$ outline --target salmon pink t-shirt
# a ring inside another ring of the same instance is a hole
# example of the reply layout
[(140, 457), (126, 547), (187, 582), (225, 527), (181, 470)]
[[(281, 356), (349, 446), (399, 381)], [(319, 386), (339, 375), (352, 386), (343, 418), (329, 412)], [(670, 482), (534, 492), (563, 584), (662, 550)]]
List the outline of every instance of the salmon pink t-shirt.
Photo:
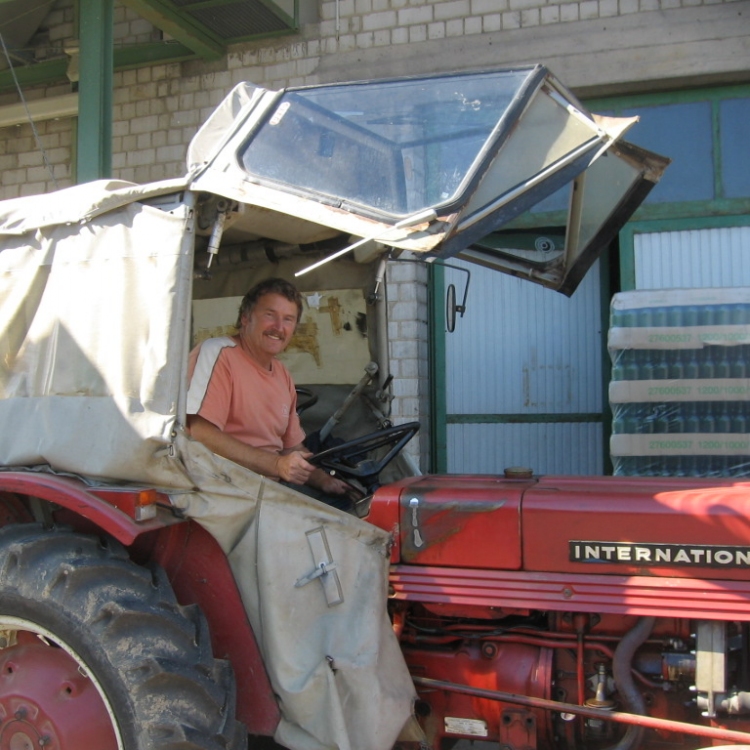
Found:
[(189, 368), (188, 414), (196, 414), (209, 421), (222, 431), (251, 446), (277, 453), (300, 444), (305, 438), (296, 410), (296, 391), (291, 375), (281, 362), (273, 359), (271, 370), (265, 369), (240, 346), (237, 336), (206, 340), (190, 353)]

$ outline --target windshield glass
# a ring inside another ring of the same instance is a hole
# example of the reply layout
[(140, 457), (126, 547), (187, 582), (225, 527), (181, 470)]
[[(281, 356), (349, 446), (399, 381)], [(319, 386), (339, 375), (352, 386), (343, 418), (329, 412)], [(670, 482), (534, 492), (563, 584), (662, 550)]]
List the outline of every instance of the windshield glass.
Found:
[(334, 85), (286, 92), (270, 116), (239, 154), (245, 170), (256, 179), (278, 182), (330, 197), (333, 201), (359, 204), (380, 213), (407, 215), (435, 205), (452, 203), (469, 179), (478, 160), (502, 117), (532, 73), (529, 69), (435, 78)]

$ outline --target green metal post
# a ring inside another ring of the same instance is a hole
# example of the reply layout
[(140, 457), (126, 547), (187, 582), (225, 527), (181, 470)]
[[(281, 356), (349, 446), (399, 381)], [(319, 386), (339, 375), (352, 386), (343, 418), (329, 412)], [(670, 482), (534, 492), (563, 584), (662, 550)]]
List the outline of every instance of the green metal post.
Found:
[(80, 77), (79, 86), (79, 115), (77, 133), (77, 183), (110, 177), (112, 168), (113, 70), (113, 0), (79, 0)]

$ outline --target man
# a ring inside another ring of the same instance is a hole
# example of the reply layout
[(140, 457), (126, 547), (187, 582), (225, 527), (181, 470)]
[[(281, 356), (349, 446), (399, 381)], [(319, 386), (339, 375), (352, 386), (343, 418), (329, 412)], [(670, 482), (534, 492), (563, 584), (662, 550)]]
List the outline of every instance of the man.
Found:
[(302, 297), (294, 286), (281, 278), (272, 278), (257, 284), (243, 297), (238, 316), (238, 335), (207, 340), (191, 352), (189, 365), (188, 426), (190, 434), (214, 452), (259, 474), (280, 481), (327, 503), (346, 510), (351, 509), (350, 487), (344, 482), (311, 465), (306, 459), (312, 455), (303, 446), (304, 434), (296, 410), (296, 393), (291, 374), (276, 357), (286, 349), (302, 315)]

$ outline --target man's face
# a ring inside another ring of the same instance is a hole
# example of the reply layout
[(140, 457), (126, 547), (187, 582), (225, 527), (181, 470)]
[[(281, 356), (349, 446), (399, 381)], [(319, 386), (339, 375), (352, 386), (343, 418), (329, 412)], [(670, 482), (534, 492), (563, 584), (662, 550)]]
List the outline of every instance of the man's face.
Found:
[(242, 315), (241, 322), (240, 337), (253, 356), (265, 365), (269, 365), (272, 358), (285, 350), (296, 328), (298, 311), (295, 303), (278, 294), (269, 293), (260, 297), (251, 311)]

